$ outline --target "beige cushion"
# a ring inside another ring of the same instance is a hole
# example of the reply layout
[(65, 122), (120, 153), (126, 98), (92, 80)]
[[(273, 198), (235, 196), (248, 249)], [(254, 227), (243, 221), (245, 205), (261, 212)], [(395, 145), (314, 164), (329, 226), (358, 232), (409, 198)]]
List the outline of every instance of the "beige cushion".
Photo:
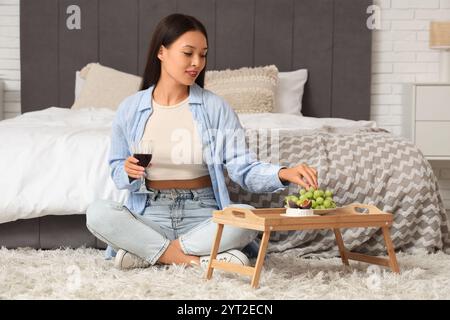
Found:
[(71, 108), (74, 109), (87, 108), (85, 107), (106, 108), (116, 110), (120, 103), (127, 97), (139, 91), (141, 83), (141, 77), (116, 70), (115, 69), (103, 66), (98, 63), (90, 63), (80, 71), (81, 78), (86, 78), (78, 98), (75, 101)]
[(233, 70), (229, 69), (218, 71), (206, 71), (204, 87), (221, 97), (234, 109), (236, 113), (250, 113), (273, 112), (278, 76), (278, 69), (274, 64), (269, 66), (250, 68), (245, 67)]

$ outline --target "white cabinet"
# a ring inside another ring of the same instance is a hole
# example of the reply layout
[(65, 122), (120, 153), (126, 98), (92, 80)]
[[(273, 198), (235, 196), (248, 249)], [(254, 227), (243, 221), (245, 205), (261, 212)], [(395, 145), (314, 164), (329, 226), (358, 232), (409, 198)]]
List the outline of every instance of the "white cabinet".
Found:
[(423, 153), (427, 159), (438, 160), (450, 160), (450, 83), (418, 83), (405, 85), (404, 107), (405, 115), (403, 130), (403, 135), (414, 143)]

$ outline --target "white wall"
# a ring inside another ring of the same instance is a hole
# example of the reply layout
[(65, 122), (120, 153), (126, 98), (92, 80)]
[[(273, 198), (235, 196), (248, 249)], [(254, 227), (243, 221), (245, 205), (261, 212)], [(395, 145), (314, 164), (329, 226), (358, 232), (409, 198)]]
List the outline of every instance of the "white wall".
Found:
[[(371, 118), (377, 122), (379, 126), (387, 129), (396, 134), (400, 134), (401, 130), (402, 106), (402, 94), (401, 83), (410, 82), (417, 82), (438, 81), (439, 63), (439, 53), (428, 48), (428, 32), (430, 20), (450, 20), (450, 0), (374, 0), (374, 3), (381, 7), (381, 15), (382, 21), (381, 30), (374, 31), (373, 42), (372, 83), (372, 95)], [(19, 0), (0, 0), (0, 77), (5, 83), (4, 103), (5, 107), (5, 118), (10, 118), (20, 114), (20, 67)], [(450, 161), (431, 161), (433, 168), (437, 176), (446, 208), (450, 211)]]

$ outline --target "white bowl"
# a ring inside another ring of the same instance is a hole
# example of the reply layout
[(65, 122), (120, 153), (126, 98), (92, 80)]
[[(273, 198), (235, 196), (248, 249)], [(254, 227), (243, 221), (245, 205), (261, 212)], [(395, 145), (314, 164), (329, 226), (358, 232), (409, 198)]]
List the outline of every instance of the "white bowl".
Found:
[(307, 209), (291, 208), (287, 208), (286, 211), (286, 215), (289, 216), (310, 216), (314, 215), (314, 213), (313, 209)]

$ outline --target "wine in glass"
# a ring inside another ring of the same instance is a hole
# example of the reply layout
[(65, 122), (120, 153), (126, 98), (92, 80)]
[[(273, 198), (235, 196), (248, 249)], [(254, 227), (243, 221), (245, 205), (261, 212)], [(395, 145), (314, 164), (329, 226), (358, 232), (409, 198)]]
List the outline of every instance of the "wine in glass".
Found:
[[(152, 158), (153, 142), (152, 140), (142, 140), (135, 143), (132, 147), (133, 157), (137, 159), (138, 161), (137, 165), (142, 167), (147, 168), (150, 163)], [(149, 193), (146, 187), (145, 180), (147, 176), (146, 172), (144, 170), (144, 176), (141, 177), (141, 186), (137, 193)]]

